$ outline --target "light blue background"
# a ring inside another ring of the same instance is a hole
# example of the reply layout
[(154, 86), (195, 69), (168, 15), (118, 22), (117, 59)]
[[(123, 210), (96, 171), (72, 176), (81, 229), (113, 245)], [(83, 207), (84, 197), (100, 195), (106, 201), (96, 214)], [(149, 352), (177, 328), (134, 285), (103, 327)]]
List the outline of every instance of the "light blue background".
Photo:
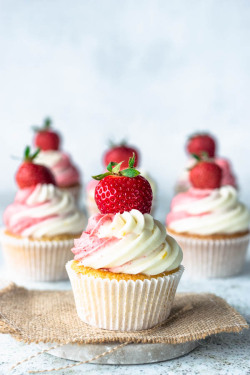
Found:
[(249, 185), (250, 83), (250, 1), (211, 0), (201, 1), (124, 1), (118, 0), (92, 1), (80, 0), (68, 1), (62, 0), (46, 1), (15, 0), (0, 2), (0, 121), (1, 127), (0, 192), (16, 192), (13, 176), (19, 161), (10, 159), (10, 155), (21, 155), (25, 145), (31, 142), (32, 134), (29, 126), (39, 124), (46, 115), (51, 115), (64, 137), (64, 149), (70, 152), (83, 170), (85, 183), (91, 175), (101, 172), (101, 157), (109, 138), (119, 140), (126, 137), (141, 149), (143, 167), (150, 171), (159, 184), (161, 204), (168, 208), (175, 180), (185, 162), (184, 144), (187, 136), (194, 131), (208, 129), (218, 137), (220, 155), (230, 157), (238, 176), (243, 200), (250, 203)]

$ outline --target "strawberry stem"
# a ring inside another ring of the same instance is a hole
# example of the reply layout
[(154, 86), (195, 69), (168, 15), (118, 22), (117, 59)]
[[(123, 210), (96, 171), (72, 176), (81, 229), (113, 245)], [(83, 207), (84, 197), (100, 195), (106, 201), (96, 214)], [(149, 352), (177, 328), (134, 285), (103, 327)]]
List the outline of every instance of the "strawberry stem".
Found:
[(120, 140), (122, 141), (118, 143), (115, 143), (111, 140), (108, 141), (109, 148), (113, 148), (126, 146), (127, 145), (127, 141), (126, 139), (122, 139), (124, 140)]
[(28, 146), (25, 148), (24, 155), (24, 161), (31, 162), (36, 158), (40, 151), (39, 147), (32, 155), (31, 153), (30, 146)]
[(45, 118), (42, 126), (41, 127), (37, 126), (34, 126), (32, 127), (35, 132), (39, 132), (48, 131), (51, 127), (52, 122), (51, 118), (47, 117), (48, 118)]
[(106, 172), (106, 173), (94, 176), (91, 177), (96, 180), (100, 180), (107, 176), (111, 175), (122, 176), (132, 178), (137, 176), (141, 173), (139, 171), (134, 168), (135, 158), (135, 153), (133, 153), (133, 156), (129, 158), (129, 168), (120, 171), (121, 163), (122, 165), (123, 161), (119, 163), (115, 162), (110, 162), (107, 167), (108, 172)]

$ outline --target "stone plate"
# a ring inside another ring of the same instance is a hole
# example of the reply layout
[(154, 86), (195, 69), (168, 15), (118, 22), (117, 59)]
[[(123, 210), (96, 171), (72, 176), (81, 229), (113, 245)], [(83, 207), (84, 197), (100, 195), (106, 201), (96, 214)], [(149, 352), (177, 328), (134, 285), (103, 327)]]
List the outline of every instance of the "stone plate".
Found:
[[(114, 352), (99, 358), (91, 363), (106, 364), (114, 364), (118, 365), (123, 364), (144, 364), (170, 360), (187, 354), (193, 350), (199, 345), (198, 340), (186, 343), (173, 345), (174, 344), (128, 344), (128, 345), (118, 349)], [(83, 361), (88, 360), (119, 345), (119, 343), (105, 343), (101, 344), (68, 344), (49, 351), (49, 354), (62, 358), (77, 361)], [(55, 346), (55, 344), (40, 344), (38, 345), (43, 349), (47, 349), (50, 347)]]

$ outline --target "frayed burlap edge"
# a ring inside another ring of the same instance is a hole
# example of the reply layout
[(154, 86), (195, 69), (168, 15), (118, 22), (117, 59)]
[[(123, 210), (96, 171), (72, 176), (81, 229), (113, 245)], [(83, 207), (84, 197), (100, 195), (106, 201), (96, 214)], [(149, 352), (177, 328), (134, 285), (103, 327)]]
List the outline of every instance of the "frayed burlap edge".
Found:
[[(24, 332), (20, 326), (17, 326), (0, 311), (0, 332), (9, 334), (17, 340), (27, 343), (38, 343), (40, 342), (47, 343), (51, 342), (64, 345), (69, 344), (93, 344), (109, 342), (128, 343), (154, 343), (177, 344), (204, 339), (209, 336), (225, 332), (229, 333), (233, 332), (237, 333), (248, 328), (248, 325), (243, 317), (233, 308), (226, 303), (223, 299), (212, 294), (203, 294), (199, 295), (191, 294), (181, 294), (178, 298), (184, 297), (191, 300), (196, 296), (201, 296), (212, 303), (222, 306), (229, 315), (230, 312), (231, 324), (223, 324), (215, 328), (200, 330), (197, 332), (192, 332), (188, 331), (180, 336), (169, 336), (167, 331), (169, 324), (184, 318), (194, 307), (191, 302), (187, 302), (180, 310), (173, 314), (164, 322), (150, 329), (142, 331), (127, 332), (109, 331), (91, 327), (81, 322), (81, 327), (87, 331), (81, 335), (73, 336), (67, 339), (57, 338), (37, 339)], [(14, 291), (14, 289), (21, 291), (29, 292), (23, 288), (18, 288), (14, 283), (0, 291), (0, 297)], [(75, 309), (72, 309), (72, 316), (76, 314)], [(68, 292), (53, 292), (56, 293), (70, 293)], [(154, 334), (160, 334), (162, 335), (158, 337)], [(36, 293), (43, 293), (40, 290)], [(166, 334), (161, 334), (166, 330)]]

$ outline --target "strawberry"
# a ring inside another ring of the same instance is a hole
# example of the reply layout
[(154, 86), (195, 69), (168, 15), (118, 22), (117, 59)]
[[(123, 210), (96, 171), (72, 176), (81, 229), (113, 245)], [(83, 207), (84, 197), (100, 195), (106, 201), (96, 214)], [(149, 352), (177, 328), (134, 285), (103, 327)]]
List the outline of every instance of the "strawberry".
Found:
[(129, 160), (129, 164), (127, 169), (120, 170), (122, 162), (118, 163), (114, 162), (110, 162), (106, 169), (109, 171), (102, 175), (94, 176), (94, 179), (100, 180), (95, 189), (95, 199), (99, 209), (102, 214), (111, 213), (122, 213), (125, 211), (131, 211), (132, 209), (136, 209), (143, 213), (150, 213), (153, 195), (151, 187), (149, 183), (144, 177), (140, 176), (140, 172), (134, 168), (135, 158), (135, 153)]
[(44, 151), (53, 150), (58, 150), (60, 145), (60, 139), (59, 134), (54, 131), (51, 130), (51, 120), (49, 118), (45, 119), (45, 120), (42, 128), (34, 127), (34, 129), (36, 133), (34, 141), (35, 146), (40, 148), (40, 149)]
[(134, 167), (137, 167), (139, 158), (139, 152), (133, 147), (129, 146), (124, 142), (123, 142), (119, 145), (115, 145), (111, 144), (111, 148), (107, 151), (105, 153), (103, 157), (103, 163), (106, 168), (108, 166), (111, 161), (119, 163), (123, 161), (123, 165), (121, 169), (129, 168), (128, 167), (130, 157), (132, 157), (134, 153), (135, 155), (135, 162)]
[(216, 142), (214, 138), (208, 134), (206, 133), (198, 133), (193, 135), (189, 138), (189, 139), (187, 143), (187, 150), (189, 154), (195, 154), (201, 157), (203, 153), (205, 153), (211, 158), (215, 157), (216, 146)]
[(33, 161), (40, 151), (38, 148), (32, 156), (30, 153), (30, 147), (26, 147), (24, 155), (24, 159), (18, 170), (16, 174), (16, 181), (18, 185), (21, 189), (37, 185), (38, 184), (51, 184), (56, 185), (55, 179), (51, 171), (46, 167), (38, 164), (34, 164)]
[(215, 189), (220, 187), (221, 186), (222, 176), (222, 168), (212, 161), (200, 159), (198, 156), (194, 155), (194, 157), (196, 157), (198, 161), (196, 165), (190, 170), (189, 177), (190, 181), (193, 187), (200, 189)]

